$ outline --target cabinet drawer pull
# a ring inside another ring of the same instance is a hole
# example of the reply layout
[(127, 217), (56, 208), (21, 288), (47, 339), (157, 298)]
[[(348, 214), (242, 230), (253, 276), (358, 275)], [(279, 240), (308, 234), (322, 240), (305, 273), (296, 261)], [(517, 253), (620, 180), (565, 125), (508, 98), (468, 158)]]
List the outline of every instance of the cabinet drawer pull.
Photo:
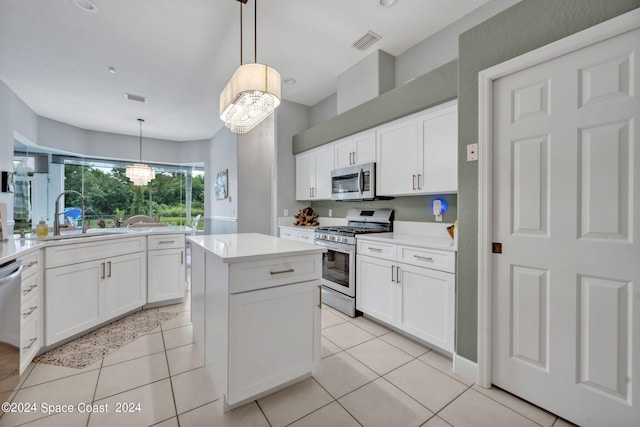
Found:
[(166, 240), (164, 241), (159, 241), (159, 244), (171, 244), (175, 243), (175, 240), (170, 240), (172, 241)]
[(35, 265), (39, 262), (35, 261), (33, 261), (23, 267), (25, 268), (25, 269), (33, 266), (34, 265)]
[(368, 250), (375, 252), (382, 252), (382, 249), (373, 247), (367, 247)]
[(433, 262), (433, 258), (431, 257), (427, 257), (418, 255), (414, 255), (414, 258), (421, 260)]
[(29, 350), (37, 340), (37, 337), (29, 339), (31, 340), (28, 346), (23, 347), (23, 350)]
[(23, 318), (26, 318), (32, 314), (38, 307), (39, 306), (34, 306), (29, 308), (29, 311), (23, 313)]
[(107, 262), (107, 277), (110, 278), (111, 276), (111, 261)]
[(319, 299), (318, 308), (322, 309), (322, 286), (320, 285), (318, 285), (319, 291)]
[(290, 268), (286, 270), (275, 271), (271, 271), (270, 274), (273, 275), (288, 273), (291, 273), (295, 271), (295, 270)]
[(37, 283), (32, 285), (27, 289), (23, 290), (23, 295), (26, 295), (36, 288), (38, 286)]

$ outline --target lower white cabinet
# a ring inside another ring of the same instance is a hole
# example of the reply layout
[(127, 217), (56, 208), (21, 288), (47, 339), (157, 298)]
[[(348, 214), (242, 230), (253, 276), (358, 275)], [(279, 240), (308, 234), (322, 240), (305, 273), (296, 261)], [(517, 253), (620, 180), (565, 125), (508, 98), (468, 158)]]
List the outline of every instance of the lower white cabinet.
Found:
[(309, 372), (310, 368), (309, 361), (314, 360), (317, 364), (318, 334), (313, 332), (319, 328), (319, 303), (320, 281), (309, 281), (294, 284), (230, 295), (229, 304), (229, 378), (227, 399), (229, 403), (244, 401), (263, 392)]
[[(49, 346), (127, 312), (143, 306), (146, 301), (146, 251), (141, 251), (101, 258), (96, 254), (113, 253), (122, 242), (115, 240), (76, 244), (86, 246), (73, 248), (70, 253), (84, 249), (83, 260), (90, 256), (86, 253), (92, 253), (96, 259), (75, 263), (73, 258), (63, 258), (60, 254), (70, 249), (62, 245), (45, 249), (45, 261), (51, 257), (58, 264), (65, 264), (62, 260), (66, 259), (67, 265), (62, 265), (52, 268), (47, 268), (45, 272), (45, 303), (47, 308), (45, 312), (45, 345)], [(144, 248), (144, 240), (133, 246)]]
[(280, 226), (279, 229), (281, 238), (292, 240), (296, 240), (305, 242), (313, 244), (315, 237), (315, 231), (313, 228), (299, 227), (290, 227)]
[(147, 302), (150, 303), (175, 299), (183, 298), (185, 294), (185, 267), (186, 262), (185, 255), (185, 239), (184, 234), (174, 234), (170, 235), (152, 235), (148, 237), (148, 258), (147, 260), (148, 272)]
[(409, 246), (375, 242), (358, 239), (358, 253), (356, 257), (356, 308), (368, 315), (449, 352), (454, 351), (455, 274), (451, 268), (454, 264), (455, 253)]
[(21, 275), (20, 304), (20, 336), (19, 340), (20, 346), (20, 374), (22, 374), (43, 345), (44, 339), (43, 325), (44, 321), (43, 296), (42, 287), (41, 251), (38, 250), (19, 258), (22, 264), (23, 268)]

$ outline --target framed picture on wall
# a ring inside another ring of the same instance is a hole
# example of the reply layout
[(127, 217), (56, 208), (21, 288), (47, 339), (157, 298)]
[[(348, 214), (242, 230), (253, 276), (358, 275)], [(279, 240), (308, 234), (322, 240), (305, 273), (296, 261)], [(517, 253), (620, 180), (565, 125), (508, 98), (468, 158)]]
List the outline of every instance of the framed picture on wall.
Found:
[(228, 171), (226, 168), (225, 170), (218, 172), (215, 177), (214, 185), (215, 199), (218, 200), (226, 199), (228, 196)]

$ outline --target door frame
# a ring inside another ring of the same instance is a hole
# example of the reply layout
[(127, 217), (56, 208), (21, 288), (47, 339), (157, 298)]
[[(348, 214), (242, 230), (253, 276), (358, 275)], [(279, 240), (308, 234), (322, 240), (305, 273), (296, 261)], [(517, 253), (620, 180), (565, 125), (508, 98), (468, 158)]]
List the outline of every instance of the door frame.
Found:
[(477, 376), (479, 385), (486, 388), (491, 387), (492, 379), (492, 293), (493, 279), (492, 264), (493, 208), (493, 166), (492, 162), (493, 148), (493, 87), (494, 81), (503, 77), (570, 53), (577, 50), (636, 29), (640, 27), (640, 8), (638, 8), (539, 48), (479, 72), (478, 124), (479, 159), (478, 164), (478, 273), (477, 277), (478, 291), (478, 313)]

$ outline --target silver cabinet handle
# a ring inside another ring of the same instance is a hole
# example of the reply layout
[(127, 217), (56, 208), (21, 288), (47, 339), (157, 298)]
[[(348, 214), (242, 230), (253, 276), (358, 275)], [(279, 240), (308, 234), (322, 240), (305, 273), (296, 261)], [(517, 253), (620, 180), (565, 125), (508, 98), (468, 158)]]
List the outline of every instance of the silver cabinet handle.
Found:
[(184, 251), (181, 251), (181, 265), (185, 264), (184, 263)]
[(111, 264), (112, 264), (110, 260), (108, 263), (107, 261), (107, 277), (110, 278), (111, 278)]
[(170, 240), (172, 241), (166, 240), (164, 241), (160, 241), (159, 244), (171, 244), (175, 243), (175, 240)]
[(37, 340), (37, 337), (30, 339), (30, 342), (28, 346), (23, 347), (23, 350), (29, 350)]
[(373, 247), (367, 247), (368, 250), (375, 252), (382, 252), (382, 249)]
[(415, 181), (416, 179), (416, 175), (414, 175), (416, 174), (412, 175), (412, 189), (415, 190), (416, 190), (416, 185)]
[(23, 295), (26, 295), (36, 288), (38, 287), (37, 283), (32, 285), (27, 289), (23, 290)]
[(24, 268), (28, 268), (33, 266), (34, 265), (35, 265), (39, 263), (37, 261), (33, 261), (28, 264), (24, 266)]
[(396, 283), (399, 284), (400, 284), (400, 267), (398, 266), (396, 266)]
[(318, 308), (322, 309), (322, 286), (320, 285), (318, 285), (319, 293), (319, 299)]
[(101, 263), (101, 278), (104, 279), (106, 278), (105, 267), (105, 263), (103, 263), (105, 262)]
[(423, 175), (419, 174), (417, 176), (418, 189), (422, 189), (422, 185), (420, 183), (420, 179), (422, 176)]
[(433, 258), (431, 257), (427, 257), (418, 255), (414, 255), (414, 258), (421, 260), (428, 261), (433, 261)]
[(30, 316), (38, 307), (39, 306), (34, 306), (29, 308), (29, 311), (23, 313), (23, 318), (26, 318)]
[(270, 273), (271, 275), (275, 275), (287, 273), (291, 273), (295, 271), (295, 270), (290, 268), (286, 270), (275, 271), (271, 271)]
[(391, 280), (393, 284), (395, 281), (394, 276), (394, 272), (395, 266), (392, 265), (391, 268)]

